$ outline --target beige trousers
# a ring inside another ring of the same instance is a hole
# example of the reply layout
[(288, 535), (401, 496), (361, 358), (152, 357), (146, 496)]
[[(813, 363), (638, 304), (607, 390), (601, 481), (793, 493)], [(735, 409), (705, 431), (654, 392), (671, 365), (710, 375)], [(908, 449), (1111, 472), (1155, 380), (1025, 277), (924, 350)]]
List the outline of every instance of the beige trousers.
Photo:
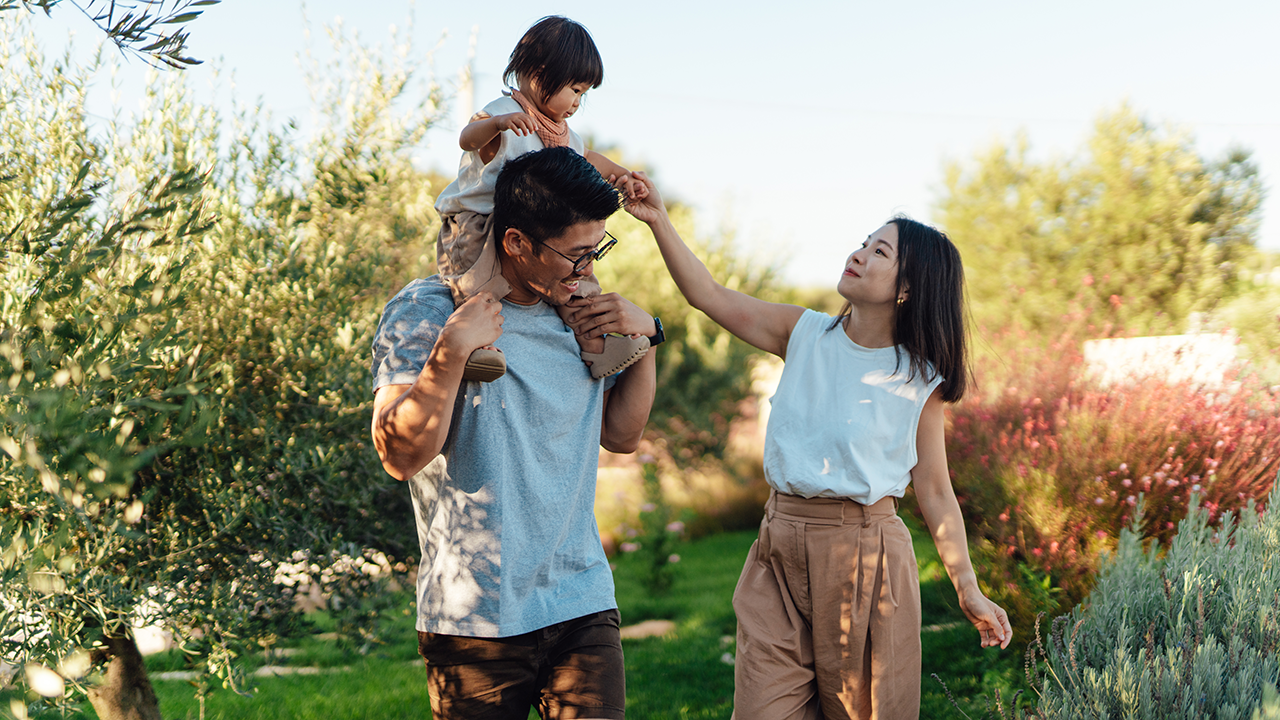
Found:
[(757, 541), (753, 544), (732, 600), (738, 621), (735, 669), (735, 719), (740, 720), (824, 719), (849, 718), (889, 720), (916, 719), (919, 715), (921, 672), (919, 578), (909, 532), (895, 513), (896, 500), (888, 497), (868, 507), (845, 499), (807, 498), (773, 492), (770, 497)]

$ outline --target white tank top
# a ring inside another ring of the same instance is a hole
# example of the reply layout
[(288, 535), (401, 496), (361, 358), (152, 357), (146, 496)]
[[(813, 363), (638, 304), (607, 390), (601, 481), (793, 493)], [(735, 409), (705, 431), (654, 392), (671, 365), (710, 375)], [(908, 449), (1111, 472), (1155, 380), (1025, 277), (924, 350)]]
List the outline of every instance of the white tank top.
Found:
[[(460, 162), (457, 179), (443, 190), (437, 198), (435, 209), (442, 215), (451, 215), (463, 211), (468, 211), (483, 215), (489, 215), (493, 213), (495, 184), (502, 166), (508, 161), (529, 152), (543, 149), (544, 145), (535, 134), (520, 136), (509, 130), (500, 134), (500, 146), (494, 158), (487, 164), (482, 161), (478, 151), (469, 151), (464, 153)], [(481, 111), (491, 117), (521, 111), (520, 105), (511, 97), (504, 95), (485, 106)], [(569, 147), (580, 154), (585, 155), (585, 144), (571, 128), (569, 134)]]
[(791, 333), (779, 386), (771, 401), (764, 453), (764, 467), (767, 483), (780, 492), (803, 496), (847, 498), (869, 505), (887, 496), (901, 497), (910, 481), (912, 469), (917, 462), (916, 435), (920, 413), (933, 390), (943, 381), (939, 376), (928, 382), (918, 376), (908, 381), (910, 356), (902, 349), (900, 361), (894, 347), (871, 349), (854, 344), (839, 326), (829, 331), (833, 317), (807, 309)]

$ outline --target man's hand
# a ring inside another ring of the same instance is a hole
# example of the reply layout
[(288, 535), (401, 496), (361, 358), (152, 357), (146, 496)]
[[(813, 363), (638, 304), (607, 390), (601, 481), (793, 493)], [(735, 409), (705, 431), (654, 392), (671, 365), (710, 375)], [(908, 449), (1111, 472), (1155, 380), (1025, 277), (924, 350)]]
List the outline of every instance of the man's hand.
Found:
[(654, 184), (643, 171), (633, 171), (631, 175), (631, 182), (636, 185), (635, 201), (625, 204), (625, 210), (641, 221), (651, 225), (661, 221), (667, 217), (667, 213), (661, 197)]
[(502, 333), (503, 317), (501, 313), (502, 304), (490, 292), (482, 291), (468, 299), (451, 314), (441, 331), (438, 343), (443, 343), (464, 359), (477, 348), (491, 346)]
[(524, 112), (511, 113), (493, 116), (493, 120), (499, 132), (509, 130), (513, 131), (518, 136), (526, 136), (536, 132), (536, 124), (532, 117)]
[(616, 293), (608, 293), (589, 298), (572, 298), (564, 305), (572, 310), (566, 317), (566, 321), (576, 334), (586, 337), (599, 337), (609, 333), (632, 336), (640, 335), (650, 337), (657, 333), (653, 318), (650, 314)]

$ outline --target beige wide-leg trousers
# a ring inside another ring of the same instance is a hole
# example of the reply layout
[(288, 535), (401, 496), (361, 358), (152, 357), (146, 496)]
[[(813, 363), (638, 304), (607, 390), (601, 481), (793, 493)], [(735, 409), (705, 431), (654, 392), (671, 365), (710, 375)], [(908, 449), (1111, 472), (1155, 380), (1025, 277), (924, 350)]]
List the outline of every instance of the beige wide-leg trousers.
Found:
[(753, 544), (732, 600), (738, 621), (735, 669), (735, 716), (736, 720), (837, 719), (916, 720), (919, 715), (921, 667), (919, 578), (909, 532), (896, 514), (896, 500), (888, 497), (868, 507), (845, 499), (805, 498), (773, 492), (770, 497), (757, 541)]

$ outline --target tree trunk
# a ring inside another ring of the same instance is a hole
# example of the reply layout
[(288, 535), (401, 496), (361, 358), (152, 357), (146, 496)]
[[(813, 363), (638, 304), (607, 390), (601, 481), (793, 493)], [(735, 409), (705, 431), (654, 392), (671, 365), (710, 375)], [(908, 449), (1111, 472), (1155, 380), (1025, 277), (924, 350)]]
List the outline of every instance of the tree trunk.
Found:
[(103, 683), (89, 690), (88, 697), (100, 720), (161, 720), (157, 697), (147, 677), (143, 659), (132, 637), (105, 637), (106, 648), (94, 652), (94, 662), (106, 662)]

